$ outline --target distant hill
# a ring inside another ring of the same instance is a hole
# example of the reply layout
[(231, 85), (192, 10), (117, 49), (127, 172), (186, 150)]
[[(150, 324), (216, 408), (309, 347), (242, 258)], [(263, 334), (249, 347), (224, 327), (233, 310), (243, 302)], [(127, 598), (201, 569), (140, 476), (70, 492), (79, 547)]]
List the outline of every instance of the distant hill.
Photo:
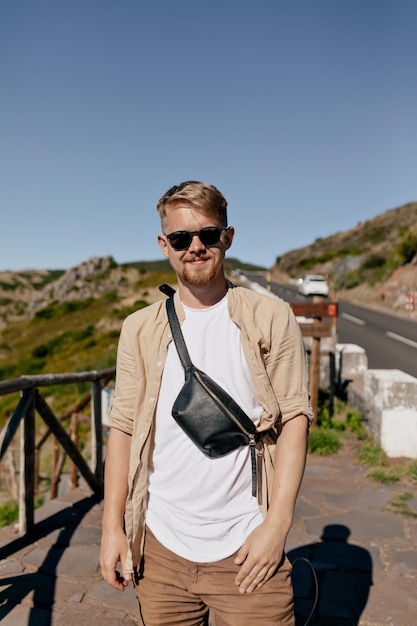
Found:
[[(129, 302), (137, 296), (137, 291), (144, 287), (155, 286), (160, 277), (169, 276), (171, 280), (175, 280), (169, 261), (165, 259), (153, 261), (139, 261), (117, 265), (112, 257), (92, 257), (84, 262), (66, 270), (28, 270), (16, 272), (0, 272), (0, 330), (12, 322), (30, 318), (46, 307), (54, 303), (72, 302), (92, 298), (98, 298), (111, 291), (115, 291), (116, 299)], [(266, 269), (231, 257), (225, 260), (226, 273), (238, 268), (250, 271)]]
[(279, 282), (296, 279), (306, 273), (315, 273), (324, 274), (328, 279), (332, 288), (342, 297), (378, 304), (392, 309), (404, 307), (406, 292), (417, 291), (417, 203), (411, 203), (383, 213), (346, 231), (337, 233), (329, 237), (318, 239), (308, 246), (291, 251), (278, 258), (272, 269), (272, 280)]

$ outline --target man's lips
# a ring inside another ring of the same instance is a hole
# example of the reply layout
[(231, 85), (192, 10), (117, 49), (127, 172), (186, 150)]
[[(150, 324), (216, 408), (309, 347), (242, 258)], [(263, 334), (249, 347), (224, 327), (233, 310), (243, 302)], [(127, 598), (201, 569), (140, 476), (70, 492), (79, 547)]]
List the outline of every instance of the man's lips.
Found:
[(187, 263), (196, 264), (201, 264), (209, 260), (210, 257), (204, 256), (205, 257), (199, 256), (198, 257), (194, 257), (187, 260), (186, 261)]

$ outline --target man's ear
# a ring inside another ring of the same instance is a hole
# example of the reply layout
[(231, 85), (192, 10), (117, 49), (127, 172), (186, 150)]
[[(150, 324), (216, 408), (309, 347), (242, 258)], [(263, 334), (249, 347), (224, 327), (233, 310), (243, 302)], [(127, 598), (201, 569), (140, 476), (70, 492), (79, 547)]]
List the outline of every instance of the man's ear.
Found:
[(229, 227), (227, 231), (225, 231), (224, 238), (224, 245), (226, 250), (227, 250), (231, 247), (233, 240), (235, 232), (234, 227)]
[(157, 238), (158, 243), (164, 256), (168, 257), (168, 244), (166, 239), (167, 238), (160, 234), (159, 234)]

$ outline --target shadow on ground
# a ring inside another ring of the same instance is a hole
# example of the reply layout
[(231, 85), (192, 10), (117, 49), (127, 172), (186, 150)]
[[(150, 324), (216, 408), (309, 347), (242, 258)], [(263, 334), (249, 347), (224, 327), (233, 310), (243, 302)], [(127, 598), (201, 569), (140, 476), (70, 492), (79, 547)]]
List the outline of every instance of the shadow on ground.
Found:
[(372, 582), (372, 559), (370, 553), (364, 548), (348, 543), (350, 531), (345, 525), (333, 524), (324, 527), (320, 541), (291, 550), (287, 555), (293, 566), (293, 583), (295, 600), (296, 626), (303, 626), (307, 621), (310, 626), (357, 626), (367, 602)]
[(32, 594), (33, 607), (31, 611), (27, 626), (50, 626), (52, 622), (52, 614), (55, 597), (55, 590), (57, 577), (56, 573), (59, 562), (70, 543), (72, 537), (78, 526), (86, 514), (100, 501), (94, 497), (88, 497), (73, 505), (68, 507), (35, 524), (33, 531), (8, 543), (0, 549), (0, 562), (18, 552), (23, 551), (52, 532), (61, 529), (54, 545), (48, 552), (46, 557), (36, 573), (19, 574), (2, 578), (2, 584), (5, 588), (0, 593), (0, 621), (4, 619), (10, 612), (28, 596)]

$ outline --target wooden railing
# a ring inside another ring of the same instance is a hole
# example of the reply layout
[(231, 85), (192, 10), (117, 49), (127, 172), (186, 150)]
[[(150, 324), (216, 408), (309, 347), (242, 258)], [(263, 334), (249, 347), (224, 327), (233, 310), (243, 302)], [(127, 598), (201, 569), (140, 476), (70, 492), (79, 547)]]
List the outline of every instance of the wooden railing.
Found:
[[(21, 464), (19, 498), (19, 532), (24, 535), (34, 527), (34, 506), (38, 475), (38, 454), (42, 443), (51, 432), (95, 494), (101, 498), (103, 491), (103, 448), (101, 392), (105, 383), (115, 377), (115, 367), (103, 370), (82, 372), (73, 374), (59, 374), (24, 376), (16, 379), (0, 382), (0, 395), (20, 392), (21, 396), (14, 411), (0, 434), (0, 461), (2, 460), (16, 433), (19, 425), (22, 424), (21, 447)], [(92, 390), (77, 406), (79, 411), (91, 401), (92, 407), (91, 432), (91, 452), (90, 467), (73, 440), (63, 427), (61, 422), (75, 413), (74, 409), (58, 419), (39, 390), (41, 388), (56, 385), (79, 383), (92, 382)], [(43, 436), (36, 445), (35, 418), (36, 411), (49, 428)]]

